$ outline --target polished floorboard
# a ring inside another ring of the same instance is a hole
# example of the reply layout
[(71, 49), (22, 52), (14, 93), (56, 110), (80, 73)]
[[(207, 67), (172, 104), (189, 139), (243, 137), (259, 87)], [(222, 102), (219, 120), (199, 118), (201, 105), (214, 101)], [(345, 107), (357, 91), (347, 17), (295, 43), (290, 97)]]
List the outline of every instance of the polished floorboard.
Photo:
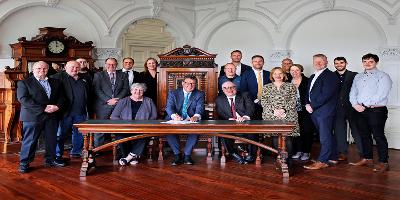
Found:
[[(309, 171), (302, 168), (305, 163), (295, 162), (290, 179), (283, 179), (280, 173), (276, 171), (270, 156), (265, 156), (263, 164), (259, 167), (253, 164), (247, 165), (241, 165), (229, 160), (222, 166), (217, 158), (207, 164), (205, 156), (200, 153), (193, 156), (196, 164), (192, 166), (182, 165), (175, 167), (170, 166), (170, 156), (163, 161), (143, 161), (135, 166), (113, 166), (110, 153), (97, 158), (97, 168), (91, 170), (88, 177), (80, 178), (79, 173), (81, 161), (77, 159), (70, 160), (69, 165), (63, 168), (44, 168), (42, 155), (38, 155), (31, 165), (32, 171), (26, 174), (19, 174), (18, 169), (18, 154), (6, 154), (0, 155), (0, 200), (13, 199), (117, 199), (216, 199), (222, 200), (227, 199), (321, 199), (328, 200), (359, 199), (366, 200), (389, 199), (400, 200), (400, 150), (389, 150), (391, 171), (383, 173), (373, 173), (371, 167), (355, 167), (343, 162), (325, 169), (314, 171)], [(352, 145), (349, 160), (354, 161), (358, 159)], [(314, 153), (314, 157), (318, 154)]]

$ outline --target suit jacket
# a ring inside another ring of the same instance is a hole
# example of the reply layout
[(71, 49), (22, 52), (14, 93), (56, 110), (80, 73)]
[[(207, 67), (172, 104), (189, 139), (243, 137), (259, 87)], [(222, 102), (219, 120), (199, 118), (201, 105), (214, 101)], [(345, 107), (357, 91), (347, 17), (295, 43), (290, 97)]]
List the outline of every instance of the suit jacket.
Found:
[[(132, 84), (133, 83), (138, 83), (142, 81), (141, 78), (142, 80), (140, 73), (136, 71), (133, 71), (133, 77), (134, 75), (133, 80)], [(115, 71), (122, 72), (127, 78), (129, 84), (129, 75), (126, 73), (121, 70), (123, 69), (120, 69)]]
[(113, 95), (112, 88), (110, 78), (107, 71), (102, 71), (96, 73), (93, 80), (93, 85), (96, 99), (95, 102), (95, 107), (96, 116), (100, 118), (108, 118), (112, 111), (115, 106), (111, 106), (107, 104), (107, 101), (112, 98), (117, 98), (122, 99), (130, 94), (129, 84), (126, 73), (125, 75), (122, 71), (116, 71), (115, 86), (115, 90)]
[[(330, 69), (325, 69), (318, 77), (314, 83), (311, 92), (310, 90), (310, 86), (313, 79), (315, 75), (314, 74), (310, 77), (307, 88), (307, 93), (306, 99), (313, 109), (312, 115), (329, 117), (330, 116), (334, 116), (336, 112), (336, 108), (339, 92), (339, 80), (335, 73), (329, 70)], [(311, 101), (308, 100), (311, 99)]]
[[(236, 95), (235, 100), (235, 108), (237, 113), (241, 116), (247, 116), (251, 117), (253, 115), (254, 111), (254, 104), (252, 100), (248, 97), (247, 93), (241, 94), (239, 91)], [(222, 94), (218, 96), (217, 97), (215, 101), (216, 105), (216, 110), (218, 115), (218, 119), (225, 120), (229, 120), (227, 119), (232, 118), (231, 105), (230, 107), (229, 101), (226, 95)]]
[[(73, 105), (72, 104), (74, 99), (73, 94), (72, 87), (69, 80), (70, 76), (64, 71), (63, 71), (51, 76), (52, 78), (56, 79), (61, 83), (65, 100), (65, 104), (62, 110), (64, 117), (68, 115), (69, 114), (71, 110)], [(83, 74), (78, 74), (79, 79), (82, 79), (84, 84), (85, 96), (78, 98), (84, 98), (86, 103), (86, 108), (89, 113), (90, 109), (87, 107), (91, 107), (87, 105), (91, 105), (90, 102), (92, 102), (91, 89), (91, 83), (89, 77)]]
[[(253, 68), (249, 66), (242, 63), (241, 64), (241, 76), (245, 71), (250, 70)], [(226, 65), (222, 66), (220, 72), (219, 76), (224, 76), (225, 74), (224, 70), (225, 66)]]
[(21, 104), (20, 121), (29, 122), (40, 122), (50, 118), (57, 118), (59, 111), (50, 114), (45, 112), (44, 111), (47, 105), (55, 105), (62, 109), (64, 102), (64, 98), (62, 95), (62, 88), (60, 83), (56, 80), (52, 78), (49, 78), (48, 81), (51, 88), (51, 94), (49, 99), (45, 90), (34, 76), (30, 76), (30, 77), (17, 83), (17, 99)]
[[(341, 86), (339, 94), (338, 105), (338, 112), (340, 108), (340, 111), (349, 111), (352, 109), (353, 109), (349, 99), (349, 96), (352, 85), (354, 78), (357, 74), (356, 72), (351, 72), (353, 71), (346, 70), (344, 74), (344, 80)], [(339, 74), (336, 70), (335, 74), (339, 77)]]
[[(244, 72), (245, 73), (241, 75), (240, 89), (242, 93), (247, 92), (252, 101), (255, 101), (253, 100), (257, 99), (258, 87), (257, 78), (253, 70), (252, 69)], [(270, 72), (265, 70), (263, 70), (263, 85), (265, 85), (271, 82), (269, 78), (270, 76)]]
[[(180, 115), (181, 115), (184, 101), (184, 93), (182, 87), (168, 93), (166, 109), (167, 116), (166, 117), (167, 120), (171, 120), (171, 115), (176, 113)], [(199, 114), (204, 119), (205, 108), (204, 103), (205, 96), (204, 92), (194, 89), (196, 90), (192, 91), (188, 101), (188, 104), (187, 113), (190, 118), (196, 114)]]
[[(114, 120), (132, 120), (132, 113), (131, 102), (130, 96), (129, 96), (122, 99), (118, 102), (111, 115), (111, 119)], [(135, 116), (135, 120), (155, 120), (157, 117), (157, 111), (156, 107), (151, 98), (147, 97), (144, 97), (141, 105)]]

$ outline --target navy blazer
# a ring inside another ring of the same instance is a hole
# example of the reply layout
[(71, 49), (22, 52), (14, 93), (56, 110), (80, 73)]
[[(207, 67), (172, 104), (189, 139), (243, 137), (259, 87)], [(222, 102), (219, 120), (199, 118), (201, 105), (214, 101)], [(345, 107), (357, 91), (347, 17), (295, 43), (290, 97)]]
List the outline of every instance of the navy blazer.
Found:
[[(180, 115), (181, 117), (184, 98), (184, 93), (182, 88), (179, 88), (173, 91), (169, 91), (167, 99), (166, 111), (167, 115), (166, 118), (167, 120), (171, 120), (171, 115), (176, 113)], [(202, 118), (204, 118), (205, 109), (204, 102), (205, 96), (204, 92), (194, 89), (196, 90), (192, 91), (188, 101), (188, 105), (187, 112), (188, 116), (191, 117), (197, 114), (201, 115)]]
[(62, 94), (62, 88), (60, 83), (55, 79), (49, 78), (48, 81), (51, 88), (51, 94), (49, 99), (45, 91), (45, 90), (39, 82), (34, 76), (30, 76), (30, 77), (17, 83), (17, 98), (21, 105), (20, 121), (29, 122), (39, 122), (44, 121), (49, 118), (56, 117), (59, 111), (50, 114), (45, 112), (44, 111), (47, 105), (57, 105), (61, 111), (64, 102), (64, 98)]
[[(242, 93), (247, 92), (252, 101), (255, 101), (253, 100), (257, 99), (258, 87), (257, 78), (253, 70), (252, 69), (246, 71), (241, 75), (240, 90)], [(263, 85), (265, 85), (271, 82), (269, 78), (270, 76), (270, 72), (266, 70), (263, 70)]]
[(306, 100), (308, 104), (310, 104), (313, 110), (313, 115), (330, 117), (328, 116), (334, 116), (336, 112), (336, 108), (339, 92), (339, 87), (340, 81), (336, 74), (328, 69), (325, 69), (318, 77), (314, 83), (312, 90), (310, 91), (310, 87), (312, 81), (315, 75), (313, 74), (310, 78), (308, 83), (307, 90), (306, 96)]
[(130, 92), (129, 84), (126, 73), (125, 75), (122, 71), (116, 71), (115, 86), (114, 97), (113, 95), (111, 82), (107, 71), (98, 72), (94, 75), (93, 84), (94, 90), (96, 98), (95, 103), (95, 108), (96, 116), (102, 118), (108, 118), (111, 114), (112, 111), (115, 106), (111, 106), (107, 104), (107, 101), (112, 98), (117, 98), (121, 99), (127, 96), (129, 96)]

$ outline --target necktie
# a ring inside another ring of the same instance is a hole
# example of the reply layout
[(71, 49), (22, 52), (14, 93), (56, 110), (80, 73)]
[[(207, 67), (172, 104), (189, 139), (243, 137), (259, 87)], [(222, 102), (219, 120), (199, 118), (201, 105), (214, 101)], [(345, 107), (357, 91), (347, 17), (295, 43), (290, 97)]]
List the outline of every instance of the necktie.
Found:
[(260, 101), (262, 94), (263, 80), (262, 81), (261, 72), (262, 71), (258, 72), (257, 78), (258, 84), (258, 90), (257, 97)]
[(114, 95), (115, 87), (115, 73), (110, 73), (110, 79), (112, 90), (113, 95)]
[(188, 117), (187, 108), (188, 107), (189, 93), (186, 93), (184, 97), (184, 100), (182, 108), (182, 118), (185, 119)]
[[(133, 82), (133, 73), (130, 73), (132, 71), (126, 71), (124, 72), (128, 75), (127, 76), (129, 82), (129, 86), (131, 86)], [(132, 76), (130, 75), (132, 74)]]
[(39, 80), (39, 82), (44, 89), (48, 98), (50, 98), (51, 92), (51, 88), (47, 80)]
[(231, 103), (231, 106), (232, 118), (236, 119), (237, 118), (236, 114), (235, 103), (233, 98), (229, 98)]

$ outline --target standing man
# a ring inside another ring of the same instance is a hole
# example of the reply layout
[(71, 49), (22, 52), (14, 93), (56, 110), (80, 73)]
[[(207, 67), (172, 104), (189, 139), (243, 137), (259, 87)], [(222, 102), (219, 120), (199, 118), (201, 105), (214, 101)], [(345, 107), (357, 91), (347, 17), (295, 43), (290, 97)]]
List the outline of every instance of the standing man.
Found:
[(50, 65), (43, 61), (39, 61), (34, 64), (32, 69), (33, 75), (28, 78), (17, 83), (17, 97), (21, 105), (20, 119), (23, 125), (23, 137), (20, 155), (20, 165), (19, 170), (22, 174), (28, 172), (30, 163), (34, 160), (36, 149), (39, 137), (42, 132), (45, 134), (45, 166), (50, 167), (57, 166), (61, 167), (66, 166), (62, 160), (55, 160), (56, 156), (55, 152), (56, 148), (57, 136), (58, 120), (57, 115), (59, 110), (62, 106), (64, 100), (61, 93), (62, 89), (60, 83), (54, 79), (46, 77)]
[(65, 71), (56, 74), (51, 77), (59, 80), (62, 86), (65, 99), (65, 105), (61, 110), (63, 117), (60, 124), (61, 128), (61, 134), (58, 136), (56, 154), (58, 160), (62, 159), (62, 157), (64, 150), (64, 143), (69, 131), (72, 130), (72, 148), (70, 153), (70, 157), (75, 158), (80, 158), (83, 146), (83, 137), (82, 135), (73, 124), (82, 122), (86, 120), (88, 115), (88, 100), (90, 96), (91, 85), (89, 81), (84, 78), (84, 74), (79, 73), (80, 69), (80, 63), (76, 61), (68, 61), (65, 66)]
[[(129, 85), (128, 81), (127, 76), (120, 71), (116, 71), (117, 65), (117, 60), (114, 58), (106, 58), (105, 65), (106, 71), (99, 72), (95, 74), (93, 82), (94, 90), (96, 99), (95, 100), (95, 107), (96, 119), (109, 119), (111, 114), (119, 99), (123, 98), (129, 95)], [(94, 134), (94, 146), (97, 147), (104, 143), (104, 134)]]
[[(204, 114), (205, 110), (204, 103), (205, 96), (204, 92), (197, 90), (197, 81), (196, 76), (188, 75), (184, 77), (182, 84), (183, 87), (169, 92), (167, 99), (166, 112), (167, 113), (166, 120), (173, 120), (177, 121), (188, 120), (195, 122), (199, 121)], [(169, 144), (172, 149), (174, 154), (174, 158), (170, 165), (174, 166), (181, 163), (180, 148), (180, 143), (178, 135), (167, 135), (166, 137)], [(191, 154), (192, 150), (198, 139), (198, 135), (192, 134), (188, 134), (186, 144), (184, 150), (184, 158), (183, 162), (189, 165), (193, 165), (193, 161), (191, 158)]]
[[(215, 101), (217, 113), (220, 120), (235, 120), (241, 122), (248, 120), (250, 120), (250, 116), (252, 116), (254, 111), (254, 104), (250, 98), (246, 94), (242, 94), (237, 91), (237, 86), (232, 81), (227, 81), (222, 84), (223, 95), (218, 95)], [(236, 149), (234, 149), (234, 140), (226, 138), (221, 138), (221, 141), (230, 155), (234, 160), (240, 164), (247, 164), (247, 161), (239, 155)], [(246, 139), (256, 140), (256, 134), (243, 134)]]
[(129, 87), (134, 83), (140, 82), (139, 81), (139, 73), (135, 71), (134, 70), (134, 59), (130, 57), (127, 57), (123, 59), (123, 64), (122, 73), (123, 71), (127, 75), (129, 83)]
[(221, 94), (223, 93), (222, 84), (227, 81), (229, 81), (233, 82), (236, 86), (236, 90), (239, 91), (240, 91), (240, 85), (241, 77), (236, 74), (236, 66), (232, 63), (227, 63), (224, 69), (225, 75), (220, 75), (218, 78), (218, 86), (219, 94)]
[(318, 161), (310, 165), (303, 167), (312, 170), (316, 170), (328, 167), (328, 163), (337, 164), (336, 140), (333, 134), (333, 125), (339, 91), (339, 81), (335, 73), (326, 68), (328, 63), (327, 58), (324, 54), (317, 54), (313, 56), (313, 65), (316, 72), (310, 77), (308, 85), (308, 96), (306, 96), (307, 103), (306, 106), (306, 110), (311, 114), (311, 118), (319, 134), (321, 147)]
[[(236, 67), (236, 73), (239, 77), (240, 76), (246, 71), (251, 69), (251, 67), (242, 63), (241, 62), (242, 56), (242, 52), (239, 50), (235, 50), (231, 52), (231, 63), (233, 63)], [(224, 70), (225, 66), (222, 66), (220, 72), (220, 76), (226, 75)]]
[[(271, 82), (269, 78), (270, 76), (270, 72), (263, 69), (264, 62), (264, 58), (260, 55), (254, 55), (252, 58), (252, 65), (253, 65), (252, 69), (244, 72), (241, 77), (240, 88), (241, 92), (243, 93), (247, 92), (249, 97), (254, 103), (254, 113), (251, 117), (255, 120), (262, 120), (263, 109), (260, 101), (262, 96), (262, 92), (263, 86)], [(255, 161), (256, 146), (248, 144), (248, 155), (245, 159), (249, 164)]]
[(293, 67), (293, 63), (292, 59), (288, 58), (286, 58), (282, 60), (282, 62), (281, 67), (287, 78), (286, 82), (290, 82), (292, 81), (292, 77), (290, 73), (290, 69), (292, 65)]
[(373, 162), (373, 143), (371, 135), (375, 139), (378, 151), (379, 163), (374, 167), (373, 171), (378, 172), (383, 172), (389, 170), (388, 157), (388, 145), (384, 130), (386, 121), (388, 116), (388, 111), (386, 106), (388, 102), (388, 96), (392, 86), (392, 81), (389, 75), (384, 72), (376, 68), (379, 61), (379, 56), (370, 53), (363, 56), (362, 59), (364, 69), (364, 73), (357, 74), (354, 79), (350, 94), (350, 101), (352, 105), (357, 112), (356, 118), (357, 122), (357, 127), (361, 137), (363, 148), (363, 159), (356, 163), (350, 163), (357, 166), (371, 165)]
[(334, 126), (334, 132), (337, 141), (338, 161), (346, 161), (347, 159), (348, 148), (347, 135), (347, 128), (348, 130), (347, 121), (348, 121), (351, 131), (351, 133), (356, 143), (359, 155), (362, 155), (362, 148), (361, 139), (356, 126), (356, 122), (354, 118), (355, 112), (356, 112), (352, 106), (349, 100), (349, 95), (353, 80), (357, 73), (350, 71), (346, 69), (347, 63), (346, 58), (342, 57), (338, 57), (334, 59), (334, 65), (336, 69), (335, 73), (340, 81), (340, 86), (339, 97), (337, 106), (335, 119)]

